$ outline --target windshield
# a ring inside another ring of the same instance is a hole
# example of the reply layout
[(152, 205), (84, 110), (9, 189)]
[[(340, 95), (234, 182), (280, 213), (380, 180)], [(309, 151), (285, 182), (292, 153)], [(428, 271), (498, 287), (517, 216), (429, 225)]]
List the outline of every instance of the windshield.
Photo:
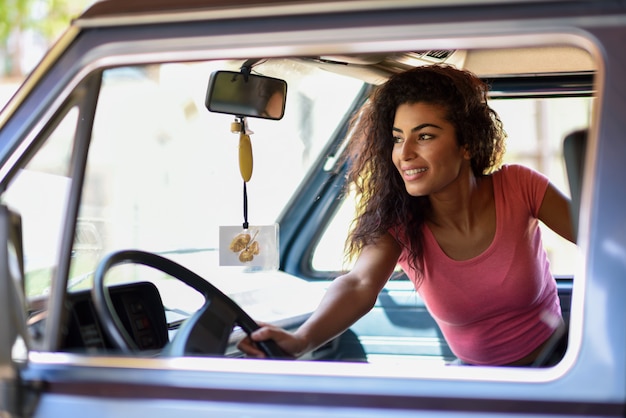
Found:
[[(92, 287), (92, 274), (103, 254), (119, 249), (136, 248), (167, 255), (205, 277), (224, 282), (223, 287), (229, 287), (227, 278), (246, 267), (219, 267), (219, 226), (241, 227), (244, 220), (242, 179), (238, 165), (238, 135), (230, 131), (234, 116), (209, 112), (204, 104), (209, 75), (216, 70), (238, 70), (241, 62), (215, 62), (179, 63), (105, 69), (96, 112), (71, 263), (69, 286), (72, 291)], [(256, 73), (285, 79), (289, 83), (285, 116), (279, 121), (249, 118), (245, 121), (251, 138), (254, 160), (253, 175), (247, 185), (247, 217), (251, 225), (275, 225), (277, 218), (312, 165), (342, 123), (363, 85), (360, 81), (293, 62), (274, 61), (254, 67)], [(70, 110), (48, 139), (47, 144), (22, 172), (5, 197), (24, 217), (26, 285), (28, 297), (48, 294), (70, 182), (68, 173), (71, 139), (78, 124), (76, 110)], [(44, 204), (51, 209), (42, 216), (42, 196), (32, 196), (33, 182), (48, 193)]]

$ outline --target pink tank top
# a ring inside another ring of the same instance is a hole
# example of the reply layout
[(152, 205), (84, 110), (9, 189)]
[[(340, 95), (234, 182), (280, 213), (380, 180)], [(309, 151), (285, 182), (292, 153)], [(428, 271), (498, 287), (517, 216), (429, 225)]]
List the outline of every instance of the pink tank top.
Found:
[[(481, 254), (469, 260), (457, 261), (449, 258), (441, 249), (429, 228), (424, 225), (424, 276), (418, 291), (430, 312), (437, 322), (451, 349), (462, 361), (473, 364), (500, 365), (511, 363), (528, 355), (550, 336), (554, 330), (544, 318), (561, 318), (561, 313), (556, 284), (550, 272), (548, 258), (543, 246), (537, 218), (539, 209), (548, 185), (548, 178), (523, 166), (509, 165), (492, 174), (496, 209), (496, 232), (491, 245)], [(415, 285), (418, 281), (414, 270), (410, 270), (407, 260), (408, 252), (404, 251), (398, 262)]]

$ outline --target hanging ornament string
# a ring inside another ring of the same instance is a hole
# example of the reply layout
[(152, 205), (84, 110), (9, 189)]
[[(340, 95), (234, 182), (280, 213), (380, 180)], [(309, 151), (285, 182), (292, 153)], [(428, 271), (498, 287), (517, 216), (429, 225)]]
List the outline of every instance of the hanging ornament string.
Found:
[(247, 182), (243, 181), (243, 214), (244, 218), (243, 227), (244, 230), (247, 230), (249, 226), (248, 221), (248, 209), (247, 188)]

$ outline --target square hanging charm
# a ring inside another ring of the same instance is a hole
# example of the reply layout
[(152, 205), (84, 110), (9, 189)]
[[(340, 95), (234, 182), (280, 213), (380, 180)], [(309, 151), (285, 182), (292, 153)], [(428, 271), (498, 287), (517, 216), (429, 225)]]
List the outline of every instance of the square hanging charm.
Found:
[(257, 267), (264, 270), (275, 270), (279, 268), (278, 224), (273, 225), (255, 226), (250, 225), (246, 230), (241, 225), (233, 226), (220, 226), (219, 244), (219, 262), (220, 266), (246, 266)]

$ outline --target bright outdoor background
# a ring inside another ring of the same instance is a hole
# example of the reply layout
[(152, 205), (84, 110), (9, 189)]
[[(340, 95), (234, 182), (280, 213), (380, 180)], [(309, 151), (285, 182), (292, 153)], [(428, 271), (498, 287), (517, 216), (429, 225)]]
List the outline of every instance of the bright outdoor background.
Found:
[(68, 26), (72, 19), (76, 17), (95, 0), (0, 0), (0, 108), (4, 106), (24, 79), (40, 60), (48, 49), (58, 38)]

